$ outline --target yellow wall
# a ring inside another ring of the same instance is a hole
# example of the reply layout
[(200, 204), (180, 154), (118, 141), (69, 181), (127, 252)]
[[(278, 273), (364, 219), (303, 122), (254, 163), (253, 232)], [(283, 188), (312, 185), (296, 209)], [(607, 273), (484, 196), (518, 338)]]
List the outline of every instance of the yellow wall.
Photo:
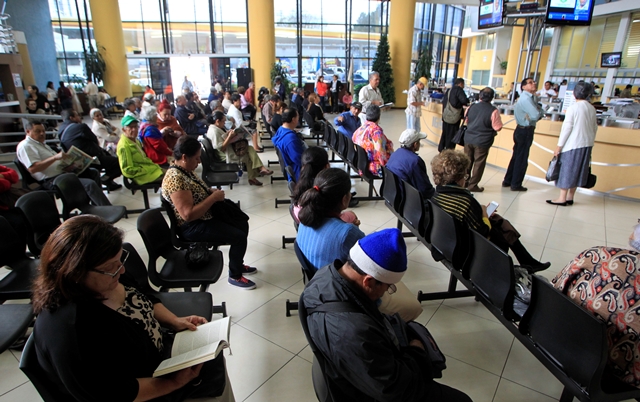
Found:
[(389, 41), (391, 61), (391, 65), (393, 70), (395, 93), (395, 103), (396, 107), (406, 108), (407, 104), (407, 96), (402, 92), (408, 88), (410, 77), (411, 56), (413, 36), (413, 17), (415, 13), (415, 8), (416, 0), (393, 0), (391, 4), (389, 20)]
[(251, 66), (253, 70), (255, 86), (257, 88), (264, 86), (268, 88), (273, 88), (270, 76), (271, 69), (275, 60), (275, 36), (274, 7), (273, 0), (248, 0), (247, 4), (248, 18), (248, 32), (249, 48), (251, 60)]
[(468, 68), (469, 64), (467, 58), (467, 49), (471, 42), (471, 38), (463, 38), (461, 41), (460, 57), (459, 60), (460, 60), (458, 72), (458, 77), (464, 77), (468, 76)]

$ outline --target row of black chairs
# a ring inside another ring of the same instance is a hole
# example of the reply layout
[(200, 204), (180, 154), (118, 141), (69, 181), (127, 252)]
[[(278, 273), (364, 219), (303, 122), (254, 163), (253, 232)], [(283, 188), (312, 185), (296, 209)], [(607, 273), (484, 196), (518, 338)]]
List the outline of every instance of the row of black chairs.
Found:
[[(606, 333), (606, 324), (559, 292), (546, 279), (532, 274), (532, 292), (529, 305), (524, 314), (520, 314), (514, 309), (516, 284), (513, 261), (510, 256), (483, 236), (456, 220), (439, 207), (429, 201), (424, 203), (417, 190), (385, 169), (385, 183), (382, 187), (386, 205), (398, 218), (432, 253), (433, 258), (443, 263), (451, 272), (448, 291), (425, 294), (419, 291), (419, 301), (468, 296), (474, 296), (565, 386), (560, 401), (569, 402), (575, 397), (582, 401), (616, 401), (640, 397), (640, 390), (612, 377), (606, 368), (608, 353), (608, 343)], [(457, 282), (463, 283), (467, 290), (456, 290)]]
[(232, 189), (234, 184), (239, 183), (239, 178), (238, 173), (240, 169), (239, 165), (235, 163), (226, 163), (226, 161), (221, 160), (217, 152), (214, 148), (209, 138), (201, 135), (200, 140), (202, 148), (201, 154), (202, 170), (201, 178), (209, 186), (220, 188), (223, 186), (228, 186)]
[[(382, 178), (372, 174), (369, 170), (369, 160), (366, 151), (360, 146), (353, 143), (352, 139), (337, 132), (331, 124), (327, 123), (325, 126), (325, 141), (329, 149), (332, 153), (331, 161), (336, 161), (335, 158), (336, 155), (346, 164), (349, 172), (353, 169), (359, 175), (351, 175), (352, 179), (359, 177), (369, 184), (368, 196), (364, 197), (354, 197), (354, 199), (363, 201), (372, 200), (382, 200), (383, 198), (377, 194), (374, 184), (377, 180), (382, 180)], [(376, 192), (376, 196), (373, 196), (374, 192)]]

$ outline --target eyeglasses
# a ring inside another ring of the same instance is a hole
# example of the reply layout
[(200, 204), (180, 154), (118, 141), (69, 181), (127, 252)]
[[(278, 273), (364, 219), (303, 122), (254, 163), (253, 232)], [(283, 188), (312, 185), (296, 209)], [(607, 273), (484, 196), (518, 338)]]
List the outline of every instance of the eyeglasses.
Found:
[(119, 274), (124, 267), (127, 260), (129, 256), (129, 252), (127, 250), (123, 249), (122, 251), (122, 255), (120, 264), (116, 271), (112, 273), (104, 271), (93, 269), (90, 270), (92, 271), (112, 277), (112, 278)]
[(387, 294), (391, 295), (397, 292), (397, 288), (395, 284), (388, 284)]

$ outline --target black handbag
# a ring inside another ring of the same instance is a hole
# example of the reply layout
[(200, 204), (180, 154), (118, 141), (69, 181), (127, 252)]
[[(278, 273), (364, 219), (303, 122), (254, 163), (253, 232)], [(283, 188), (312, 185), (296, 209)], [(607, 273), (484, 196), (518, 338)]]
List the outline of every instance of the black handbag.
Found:
[(549, 166), (545, 177), (548, 182), (557, 180), (559, 176), (560, 171), (560, 167), (561, 165), (559, 155), (553, 157), (549, 164)]
[(464, 141), (464, 137), (467, 129), (467, 125), (466, 124), (462, 124), (462, 125), (452, 139), (452, 142), (461, 146), (465, 145)]
[(581, 187), (589, 189), (594, 187), (596, 184), (597, 180), (597, 176), (591, 173), (591, 167), (589, 167), (589, 172), (586, 184), (583, 186)]
[(194, 265), (198, 265), (203, 264), (209, 261), (209, 251), (204, 243), (191, 243), (185, 254), (185, 258), (188, 264)]

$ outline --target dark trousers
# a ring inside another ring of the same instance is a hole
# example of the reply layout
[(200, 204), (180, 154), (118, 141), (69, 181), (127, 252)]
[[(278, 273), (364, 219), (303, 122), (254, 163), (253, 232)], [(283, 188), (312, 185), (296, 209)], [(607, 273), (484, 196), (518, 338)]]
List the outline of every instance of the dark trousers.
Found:
[(339, 102), (338, 98), (339, 94), (336, 90), (336, 92), (331, 92), (331, 98), (332, 112), (335, 113), (339, 113)]
[(471, 164), (469, 168), (469, 172), (470, 177), (467, 184), (468, 189), (469, 188), (477, 187), (483, 175), (486, 164), (486, 162), (490, 147), (481, 147), (470, 144), (465, 144), (464, 149), (465, 154), (469, 157)]
[(248, 104), (245, 108), (241, 109), (241, 112), (246, 113), (250, 113), (250, 119), (253, 120), (254, 120), (257, 111), (255, 107), (253, 106), (254, 105)]
[(513, 152), (508, 168), (503, 181), (504, 186), (509, 185), (513, 190), (521, 186), (528, 166), (528, 159), (530, 148), (532, 144), (535, 127), (531, 126), (527, 127), (517, 126), (514, 132), (513, 139), (514, 143)]
[(99, 154), (97, 157), (100, 162), (98, 169), (104, 169), (107, 176), (109, 176), (109, 179), (112, 180), (120, 176), (121, 176), (121, 172), (119, 164), (118, 158), (110, 155), (106, 151), (102, 154)]
[(456, 124), (450, 124), (442, 121), (442, 132), (440, 140), (438, 147), (438, 152), (441, 152), (446, 149), (455, 149), (456, 144), (452, 142), (453, 138), (459, 129), (460, 127), (460, 121)]
[(434, 402), (472, 402), (471, 398), (463, 392), (449, 386), (433, 381), (426, 396), (425, 401)]
[(248, 222), (244, 221), (232, 224), (214, 218), (207, 220), (198, 219), (194, 221), (185, 223), (180, 227), (185, 238), (190, 241), (199, 241), (230, 245), (229, 254), (229, 276), (234, 279), (239, 279), (244, 271), (244, 257), (247, 247), (247, 238), (249, 229)]

